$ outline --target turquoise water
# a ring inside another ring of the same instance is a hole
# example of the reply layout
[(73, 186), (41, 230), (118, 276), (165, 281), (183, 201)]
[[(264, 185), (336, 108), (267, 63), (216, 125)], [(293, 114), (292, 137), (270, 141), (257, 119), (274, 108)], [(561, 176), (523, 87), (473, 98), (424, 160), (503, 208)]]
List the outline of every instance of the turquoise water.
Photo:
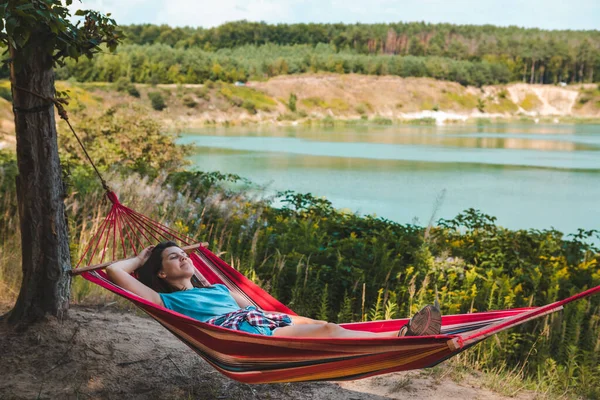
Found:
[(492, 124), (480, 126), (419, 127), (414, 126), (321, 128), (288, 127), (284, 128), (212, 128), (183, 133), (178, 143), (196, 145), (196, 150), (191, 159), (196, 168), (206, 171), (218, 171), (239, 174), (265, 187), (265, 196), (286, 189), (327, 197), (335, 206), (364, 214), (373, 214), (402, 223), (415, 222), (423, 225), (439, 218), (451, 218), (466, 208), (472, 207), (497, 217), (500, 225), (511, 228), (555, 228), (568, 233), (575, 232), (577, 228), (600, 229), (600, 211), (597, 205), (600, 198), (600, 125), (570, 125)]

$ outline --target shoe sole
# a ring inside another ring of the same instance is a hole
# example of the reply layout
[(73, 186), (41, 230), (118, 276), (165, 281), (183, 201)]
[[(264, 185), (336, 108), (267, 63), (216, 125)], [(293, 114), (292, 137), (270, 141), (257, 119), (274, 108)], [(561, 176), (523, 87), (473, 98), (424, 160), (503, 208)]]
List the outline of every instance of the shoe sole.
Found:
[(407, 330), (404, 336), (421, 336), (436, 335), (441, 333), (441, 314), (440, 309), (432, 305), (428, 305), (422, 309), (409, 321)]

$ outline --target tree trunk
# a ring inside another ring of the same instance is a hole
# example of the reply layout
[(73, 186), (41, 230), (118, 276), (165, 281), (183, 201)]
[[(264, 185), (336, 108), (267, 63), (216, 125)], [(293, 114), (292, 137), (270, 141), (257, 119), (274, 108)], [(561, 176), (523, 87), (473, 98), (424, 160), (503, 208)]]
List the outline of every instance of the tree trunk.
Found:
[(21, 288), (16, 304), (8, 316), (8, 321), (16, 323), (29, 323), (40, 319), (47, 313), (61, 318), (65, 317), (68, 309), (70, 286), (70, 259), (67, 228), (64, 205), (64, 189), (58, 151), (54, 107), (50, 102), (18, 89), (20, 87), (51, 98), (55, 92), (52, 60), (43, 44), (43, 35), (37, 35), (41, 39), (32, 41), (29, 52), (25, 53), (11, 48), (11, 56), (22, 60), (16, 67), (11, 64), (11, 77), (13, 81), (13, 105), (15, 109), (15, 125), (17, 148), (18, 175), (16, 181), (22, 248), (22, 266), (23, 276)]
[(535, 60), (532, 60), (531, 74), (530, 79), (530, 84), (532, 84), (534, 83), (535, 69)]

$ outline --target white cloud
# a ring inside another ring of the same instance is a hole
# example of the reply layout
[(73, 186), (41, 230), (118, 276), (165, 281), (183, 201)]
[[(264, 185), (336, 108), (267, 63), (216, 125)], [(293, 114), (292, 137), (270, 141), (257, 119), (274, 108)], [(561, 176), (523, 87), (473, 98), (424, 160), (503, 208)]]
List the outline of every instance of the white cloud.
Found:
[(192, 26), (196, 26), (211, 27), (219, 25), (225, 22), (245, 19), (251, 21), (267, 21), (272, 22), (289, 20), (291, 16), (290, 13), (290, 7), (291, 3), (297, 3), (297, 0), (290, 1), (264, 0), (231, 0), (209, 1), (204, 0), (200, 1), (194, 0), (169, 0), (163, 2), (162, 10), (159, 13), (160, 22), (181, 26), (185, 25)]
[(165, 0), (83, 0), (81, 1), (74, 1), (69, 8), (73, 14), (78, 9), (99, 11), (104, 14), (111, 14), (111, 18), (115, 19), (117, 23), (125, 25), (133, 23), (155, 23), (154, 19), (159, 7)]
[[(366, 23), (411, 21), (442, 22), (461, 24), (475, 24), (516, 25), (549, 29), (600, 29), (600, 2), (596, 0), (527, 0), (421, 0), (417, 2), (404, 0), (202, 0), (83, 0), (82, 4), (76, 0), (70, 9), (92, 9), (111, 14), (119, 24), (143, 23), (166, 24), (173, 26), (197, 26), (210, 27), (219, 25), (225, 22), (245, 19), (251, 21), (264, 21), (270, 23), (324, 22)], [(577, 10), (577, 14), (568, 11)]]

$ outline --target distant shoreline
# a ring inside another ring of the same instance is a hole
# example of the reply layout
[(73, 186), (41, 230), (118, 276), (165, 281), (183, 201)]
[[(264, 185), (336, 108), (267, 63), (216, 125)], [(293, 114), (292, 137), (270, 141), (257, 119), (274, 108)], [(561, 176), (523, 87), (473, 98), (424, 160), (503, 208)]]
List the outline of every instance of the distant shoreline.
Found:
[[(68, 90), (70, 98), (69, 110), (76, 121), (78, 112), (101, 113), (115, 106), (132, 107), (163, 123), (166, 130), (170, 132), (209, 126), (249, 126), (258, 125), (291, 126), (301, 125), (316, 126), (391, 125), (402, 124), (429, 125), (464, 124), (483, 124), (509, 122), (532, 123), (600, 124), (600, 86), (593, 84), (562, 86), (516, 83), (486, 86), (480, 88), (427, 78), (404, 78), (393, 76), (374, 76), (351, 74), (316, 73), (310, 74), (279, 76), (266, 81), (235, 84), (209, 81), (205, 84), (167, 84), (163, 85), (135, 84), (128, 81), (85, 83), (62, 81), (56, 83), (58, 90)], [(15, 130), (10, 101), (0, 98), (0, 131), (10, 136)], [(0, 88), (10, 88), (9, 81), (0, 81)]]

